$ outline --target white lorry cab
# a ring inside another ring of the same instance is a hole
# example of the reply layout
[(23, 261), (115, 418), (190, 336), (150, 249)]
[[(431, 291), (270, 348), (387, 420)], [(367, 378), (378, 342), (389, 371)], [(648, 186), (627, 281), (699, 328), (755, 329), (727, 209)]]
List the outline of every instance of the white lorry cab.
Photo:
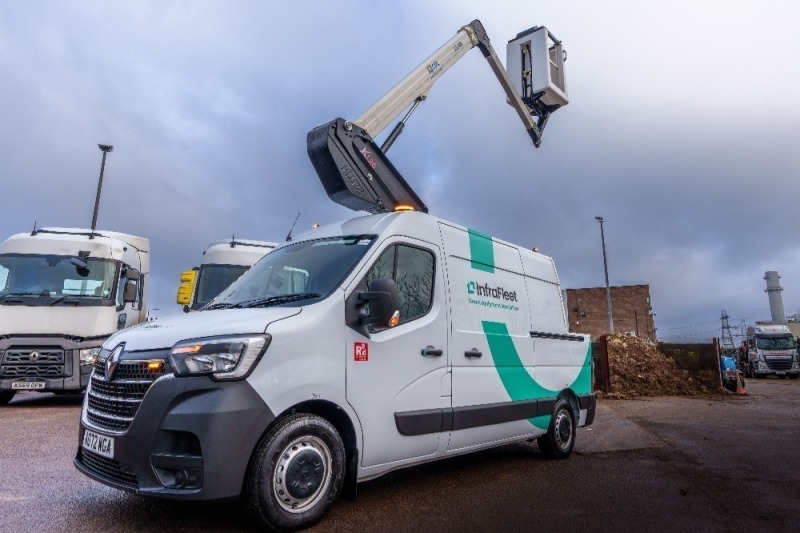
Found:
[(180, 278), (180, 284), (176, 298), (176, 302), (183, 305), (185, 311), (196, 310), (208, 303), (266, 254), (276, 247), (279, 243), (253, 240), (244, 240), (232, 238), (213, 242), (209, 245), (203, 253), (203, 260), (201, 266), (182, 272)]
[(98, 482), (142, 495), (188, 500), (225, 500), (243, 496), (253, 512), (266, 526), (289, 529), (309, 526), (320, 519), (340, 491), (354, 496), (356, 484), (399, 468), (513, 442), (535, 439), (545, 455), (561, 459), (572, 453), (577, 427), (591, 424), (595, 416), (590, 338), (567, 331), (558, 278), (551, 258), (421, 212), (404, 212), (369, 215), (322, 227), (275, 248), (201, 311), (162, 319), (119, 331), (105, 342), (95, 365), (82, 411), (75, 467)]
[(743, 344), (742, 351), (743, 359), (742, 364), (744, 372), (747, 377), (785, 376), (792, 379), (800, 378), (800, 364), (795, 340), (787, 325), (762, 324), (753, 326), (747, 327), (747, 336)]
[(146, 302), (145, 279), (149, 271), (149, 240), (116, 232), (68, 228), (44, 228), (12, 236), (0, 245), (0, 405), (8, 403), (18, 390), (65, 392), (79, 392), (86, 388), (92, 368), (103, 341), (115, 331), (146, 320)]

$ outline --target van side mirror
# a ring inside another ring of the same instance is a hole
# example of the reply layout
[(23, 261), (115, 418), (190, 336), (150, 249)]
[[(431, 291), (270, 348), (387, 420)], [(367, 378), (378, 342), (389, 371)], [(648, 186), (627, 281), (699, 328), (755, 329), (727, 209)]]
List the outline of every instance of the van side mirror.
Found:
[(182, 272), (180, 276), (180, 285), (177, 292), (176, 299), (176, 303), (186, 306), (190, 304), (196, 281), (198, 271), (195, 269)]
[(399, 297), (394, 279), (378, 279), (369, 283), (368, 291), (358, 294), (358, 299), (360, 302), (369, 303), (369, 314), (360, 317), (359, 322), (362, 325), (375, 325), (382, 328), (395, 326), (399, 318)]
[(125, 284), (123, 292), (123, 303), (131, 303), (136, 302), (137, 297), (138, 293), (138, 286), (137, 281), (132, 279), (128, 279)]

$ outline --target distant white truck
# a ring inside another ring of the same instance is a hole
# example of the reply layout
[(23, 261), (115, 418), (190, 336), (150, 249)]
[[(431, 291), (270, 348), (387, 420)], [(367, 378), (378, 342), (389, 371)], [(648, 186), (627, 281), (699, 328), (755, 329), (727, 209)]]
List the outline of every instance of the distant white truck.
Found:
[(41, 228), (32, 232), (13, 235), (0, 245), (0, 405), (6, 405), (18, 390), (65, 392), (79, 392), (85, 389), (97, 355), (104, 340), (114, 332), (146, 320), (146, 279), (150, 261), (148, 239), (115, 232), (69, 228)]
[(180, 279), (180, 286), (177, 293), (176, 302), (183, 305), (186, 311), (196, 310), (204, 306), (235, 281), (254, 264), (278, 245), (279, 243), (253, 240), (237, 240), (233, 238), (212, 242), (203, 253), (203, 261), (201, 266), (182, 272)]
[(742, 346), (741, 354), (742, 358), (741, 365), (747, 377), (764, 377), (772, 375), (780, 377), (785, 376), (792, 379), (800, 378), (800, 364), (795, 340), (787, 325), (753, 325), (747, 328), (747, 336)]

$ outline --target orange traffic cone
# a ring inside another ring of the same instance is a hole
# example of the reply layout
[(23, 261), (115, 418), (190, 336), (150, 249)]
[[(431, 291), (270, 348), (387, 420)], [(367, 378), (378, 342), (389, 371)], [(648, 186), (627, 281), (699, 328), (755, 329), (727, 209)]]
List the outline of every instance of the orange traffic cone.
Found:
[(736, 371), (736, 388), (735, 395), (747, 395), (744, 387), (744, 380), (740, 371)]

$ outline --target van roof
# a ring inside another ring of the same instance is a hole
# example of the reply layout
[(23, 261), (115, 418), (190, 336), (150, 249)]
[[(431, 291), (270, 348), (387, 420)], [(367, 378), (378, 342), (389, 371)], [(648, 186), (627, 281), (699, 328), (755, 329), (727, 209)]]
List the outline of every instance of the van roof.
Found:
[[(436, 242), (440, 241), (438, 224), (442, 223), (468, 232), (470, 228), (442, 219), (433, 215), (415, 211), (402, 211), (404, 212), (382, 213), (362, 216), (340, 222), (323, 225), (316, 229), (305, 232), (294, 237), (293, 242), (346, 235), (402, 235), (423, 240)], [(543, 255), (520, 246), (492, 236), (495, 242), (505, 244), (531, 254)]]

